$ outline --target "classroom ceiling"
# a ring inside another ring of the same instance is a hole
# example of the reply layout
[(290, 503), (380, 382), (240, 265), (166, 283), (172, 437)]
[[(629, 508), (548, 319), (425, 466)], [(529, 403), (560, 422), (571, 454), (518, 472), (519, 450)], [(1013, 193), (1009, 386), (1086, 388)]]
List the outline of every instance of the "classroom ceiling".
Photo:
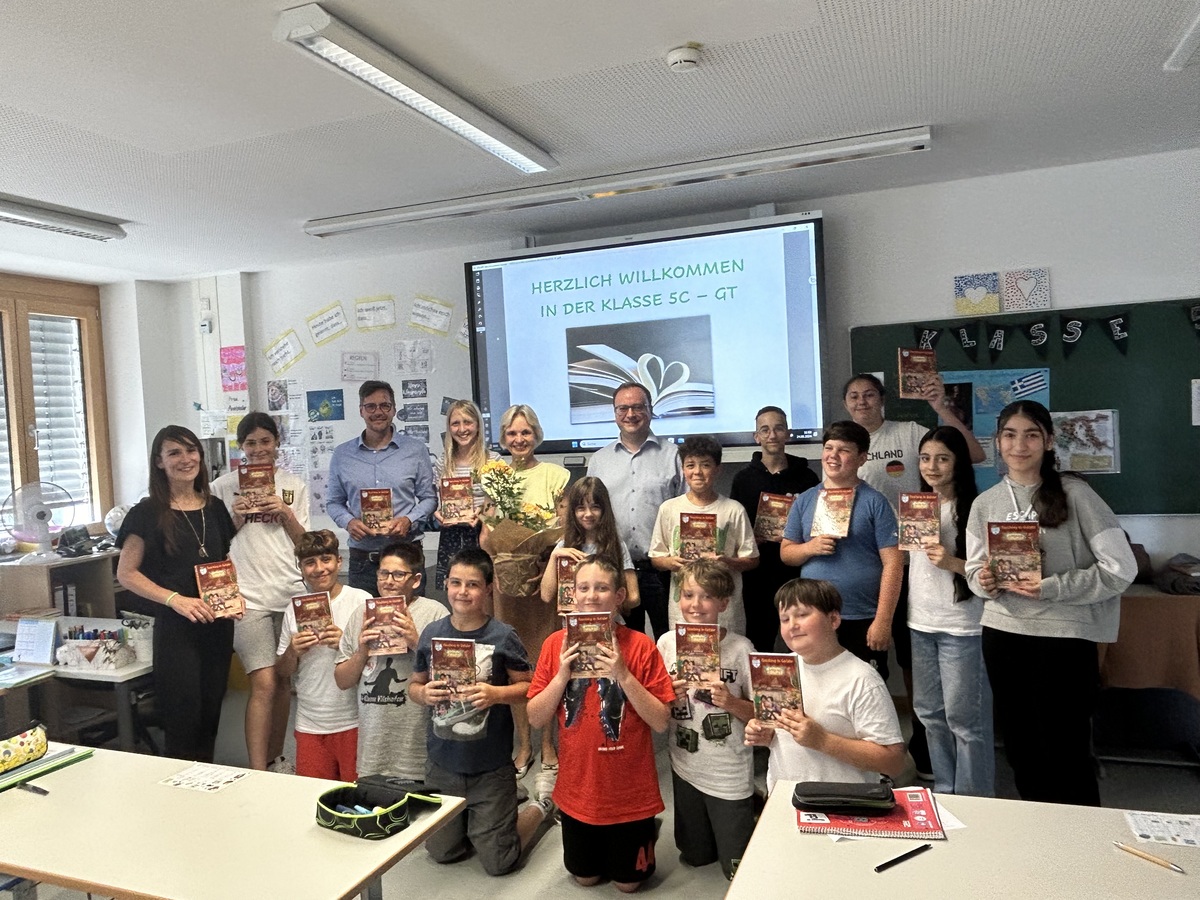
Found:
[[(138, 278), (171, 280), (518, 237), (626, 227), (683, 216), (742, 215), (748, 207), (1200, 146), (1200, 56), (1180, 73), (1163, 72), (1163, 63), (1200, 9), (1198, 0), (609, 0), (589, 4), (549, 0), (327, 0), (322, 6), (550, 152), (561, 165), (548, 173), (528, 177), (360, 84), (327, 69), (271, 37), (279, 12), (298, 0), (162, 0), (5, 0), (0, 5), (0, 198), (69, 208), (125, 224), (127, 239), (102, 243), (0, 223), (0, 270), (103, 283)], [(583, 180), (648, 168), (916, 126), (932, 128), (933, 150), (521, 211), (399, 226), (325, 239), (307, 236), (301, 226), (309, 219)], [(691, 40), (703, 44), (701, 64), (689, 73), (668, 70), (666, 52)]]

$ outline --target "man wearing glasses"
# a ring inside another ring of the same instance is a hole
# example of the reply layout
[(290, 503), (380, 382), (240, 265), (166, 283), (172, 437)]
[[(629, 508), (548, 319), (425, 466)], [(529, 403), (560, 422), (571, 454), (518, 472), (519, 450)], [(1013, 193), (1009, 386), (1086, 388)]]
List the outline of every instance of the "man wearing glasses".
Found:
[[(395, 411), (394, 391), (388, 382), (371, 380), (359, 387), (360, 412), (366, 428), (360, 436), (337, 446), (331, 459), (329, 477), (327, 511), (335, 523), (349, 533), (349, 585), (376, 593), (380, 549), (397, 540), (419, 543), (425, 522), (435, 509), (437, 501), (428, 449), (424, 443), (396, 431), (393, 422)], [(392, 519), (375, 528), (368, 527), (362, 520), (360, 490), (385, 487), (391, 490)]]
[(615, 420), (620, 430), (619, 439), (594, 453), (589, 462), (587, 474), (602, 479), (609, 492), (620, 537), (625, 543), (634, 562), (640, 593), (640, 605), (625, 616), (627, 625), (636, 631), (643, 631), (648, 614), (656, 641), (668, 628), (669, 574), (657, 571), (649, 562), (648, 551), (659, 507), (665, 501), (685, 492), (681, 466), (675, 445), (661, 440), (651, 432), (652, 405), (648, 390), (638, 382), (628, 382), (619, 386), (614, 395)]

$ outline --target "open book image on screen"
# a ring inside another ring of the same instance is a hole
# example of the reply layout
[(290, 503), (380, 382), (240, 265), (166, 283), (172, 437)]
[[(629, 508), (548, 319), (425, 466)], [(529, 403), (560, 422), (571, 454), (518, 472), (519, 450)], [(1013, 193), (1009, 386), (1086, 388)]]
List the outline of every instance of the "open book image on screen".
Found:
[(564, 331), (567, 344), (567, 373), (570, 390), (570, 420), (574, 425), (612, 420), (613, 395), (621, 384), (632, 381), (644, 385), (650, 393), (655, 418), (711, 414), (715, 413), (711, 324), (708, 315), (634, 323), (612, 324), (569, 328)]

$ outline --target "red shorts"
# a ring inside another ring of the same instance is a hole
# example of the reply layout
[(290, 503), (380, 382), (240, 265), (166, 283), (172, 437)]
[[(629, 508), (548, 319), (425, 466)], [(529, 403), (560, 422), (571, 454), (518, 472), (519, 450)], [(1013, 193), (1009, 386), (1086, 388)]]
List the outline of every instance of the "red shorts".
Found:
[(329, 734), (314, 734), (295, 731), (296, 747), (295, 770), (297, 775), (349, 782), (357, 781), (356, 764), (358, 729), (354, 728)]

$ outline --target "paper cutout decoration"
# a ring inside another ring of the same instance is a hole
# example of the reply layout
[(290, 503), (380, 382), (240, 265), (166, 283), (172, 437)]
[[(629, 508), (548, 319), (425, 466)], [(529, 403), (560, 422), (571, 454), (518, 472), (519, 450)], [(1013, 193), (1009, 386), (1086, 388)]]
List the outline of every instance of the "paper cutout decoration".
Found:
[(999, 272), (955, 276), (954, 283), (956, 315), (968, 315), (975, 316), (1000, 313), (1000, 305)]
[(1002, 307), (1005, 312), (1016, 312), (1046, 309), (1050, 309), (1050, 285), (1048, 268), (1027, 268), (1007, 271), (1002, 274)]

